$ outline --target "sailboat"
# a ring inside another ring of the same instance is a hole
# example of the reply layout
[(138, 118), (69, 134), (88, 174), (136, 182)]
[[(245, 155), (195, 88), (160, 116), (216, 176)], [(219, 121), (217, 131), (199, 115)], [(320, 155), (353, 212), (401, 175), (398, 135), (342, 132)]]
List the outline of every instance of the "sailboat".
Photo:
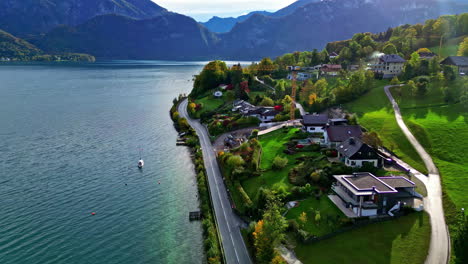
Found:
[(144, 165), (144, 161), (141, 157), (141, 148), (140, 151), (140, 158), (138, 162), (138, 168), (142, 169)]

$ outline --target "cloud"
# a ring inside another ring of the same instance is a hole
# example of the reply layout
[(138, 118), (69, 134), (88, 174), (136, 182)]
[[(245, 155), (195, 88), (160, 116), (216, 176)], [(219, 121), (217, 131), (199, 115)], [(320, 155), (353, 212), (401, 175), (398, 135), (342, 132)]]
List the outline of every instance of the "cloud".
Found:
[(260, 10), (275, 11), (280, 9), (296, 1), (294, 0), (254, 0), (256, 1), (248, 0), (220, 0), (216, 1), (210, 0), (152, 0), (159, 5), (171, 11), (191, 16), (199, 20), (210, 17), (215, 15), (223, 17), (226, 16), (238, 16), (248, 12)]

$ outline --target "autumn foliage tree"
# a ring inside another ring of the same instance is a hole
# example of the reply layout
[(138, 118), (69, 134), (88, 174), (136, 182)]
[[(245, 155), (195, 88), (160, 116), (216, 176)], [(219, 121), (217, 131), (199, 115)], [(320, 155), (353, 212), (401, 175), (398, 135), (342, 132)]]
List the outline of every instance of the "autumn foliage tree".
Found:
[(264, 264), (271, 263), (271, 262), (275, 256), (275, 248), (284, 238), (284, 233), (286, 229), (287, 225), (287, 220), (281, 215), (279, 202), (274, 198), (267, 202), (267, 207), (263, 215), (263, 219), (257, 222), (253, 234), (255, 250), (255, 255), (257, 263)]

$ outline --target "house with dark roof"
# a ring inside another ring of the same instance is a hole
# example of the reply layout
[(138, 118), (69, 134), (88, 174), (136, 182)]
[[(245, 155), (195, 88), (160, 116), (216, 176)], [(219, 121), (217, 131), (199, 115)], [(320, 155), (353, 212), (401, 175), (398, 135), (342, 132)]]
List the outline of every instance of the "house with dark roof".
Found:
[(458, 70), (459, 74), (468, 74), (468, 57), (464, 56), (449, 56), (441, 62), (439, 63), (445, 65), (450, 65), (458, 67)]
[(280, 114), (280, 112), (276, 110), (272, 107), (256, 107), (258, 108), (249, 111), (246, 115), (258, 118), (261, 122), (270, 122), (274, 119), (276, 115)]
[(303, 115), (301, 121), (303, 130), (310, 133), (320, 133), (323, 135), (325, 131), (325, 127), (327, 126), (328, 120), (328, 116), (324, 114), (309, 114), (307, 115)]
[(366, 164), (371, 164), (375, 167), (381, 166), (381, 162), (382, 160), (375, 149), (368, 145), (364, 143), (358, 138), (350, 137), (343, 142), (336, 148), (338, 153), (338, 157), (346, 166), (353, 167), (361, 167)]
[(383, 55), (379, 57), (375, 64), (371, 65), (371, 69), (377, 74), (381, 74), (383, 78), (392, 78), (401, 74), (402, 73), (404, 64), (406, 61), (398, 55), (394, 54), (390, 54), (388, 55)]
[(420, 59), (422, 59), (429, 60), (437, 56), (438, 55), (432, 52), (420, 52), (418, 53), (420, 57)]
[(337, 182), (331, 187), (336, 195), (329, 195), (330, 198), (345, 215), (352, 217), (357, 217), (374, 216), (387, 214), (392, 216), (408, 201), (414, 200), (414, 198), (422, 198), (422, 196), (415, 191), (416, 184), (402, 176), (377, 177), (370, 173), (366, 172), (363, 172), (350, 175), (333, 175)]
[(322, 73), (323, 74), (327, 75), (334, 76), (338, 75), (341, 70), (342, 70), (342, 66), (338, 64), (323, 64), (320, 70)]
[(332, 59), (333, 59), (339, 56), (336, 52), (333, 52), (329, 54), (329, 58)]
[(250, 111), (257, 109), (257, 107), (243, 100), (238, 100), (240, 99), (233, 101), (233, 106), (232, 111), (234, 112), (238, 112), (241, 114), (246, 115)]
[(326, 144), (330, 147), (334, 148), (338, 146), (351, 137), (356, 138), (362, 138), (362, 134), (363, 134), (361, 127), (357, 125), (331, 125), (326, 128), (326, 133), (324, 134), (324, 138), (325, 144)]

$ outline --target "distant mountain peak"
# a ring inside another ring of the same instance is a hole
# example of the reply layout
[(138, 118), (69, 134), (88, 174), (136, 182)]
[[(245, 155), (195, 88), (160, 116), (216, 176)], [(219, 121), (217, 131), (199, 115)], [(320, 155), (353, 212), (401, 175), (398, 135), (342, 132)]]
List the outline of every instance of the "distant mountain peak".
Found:
[(45, 1), (41, 0), (0, 0), (0, 27), (12, 33), (22, 35), (44, 33), (59, 25), (78, 25), (96, 16), (108, 14), (117, 14), (126, 16), (137, 19), (145, 19), (157, 16), (168, 11), (150, 0), (49, 0)]

